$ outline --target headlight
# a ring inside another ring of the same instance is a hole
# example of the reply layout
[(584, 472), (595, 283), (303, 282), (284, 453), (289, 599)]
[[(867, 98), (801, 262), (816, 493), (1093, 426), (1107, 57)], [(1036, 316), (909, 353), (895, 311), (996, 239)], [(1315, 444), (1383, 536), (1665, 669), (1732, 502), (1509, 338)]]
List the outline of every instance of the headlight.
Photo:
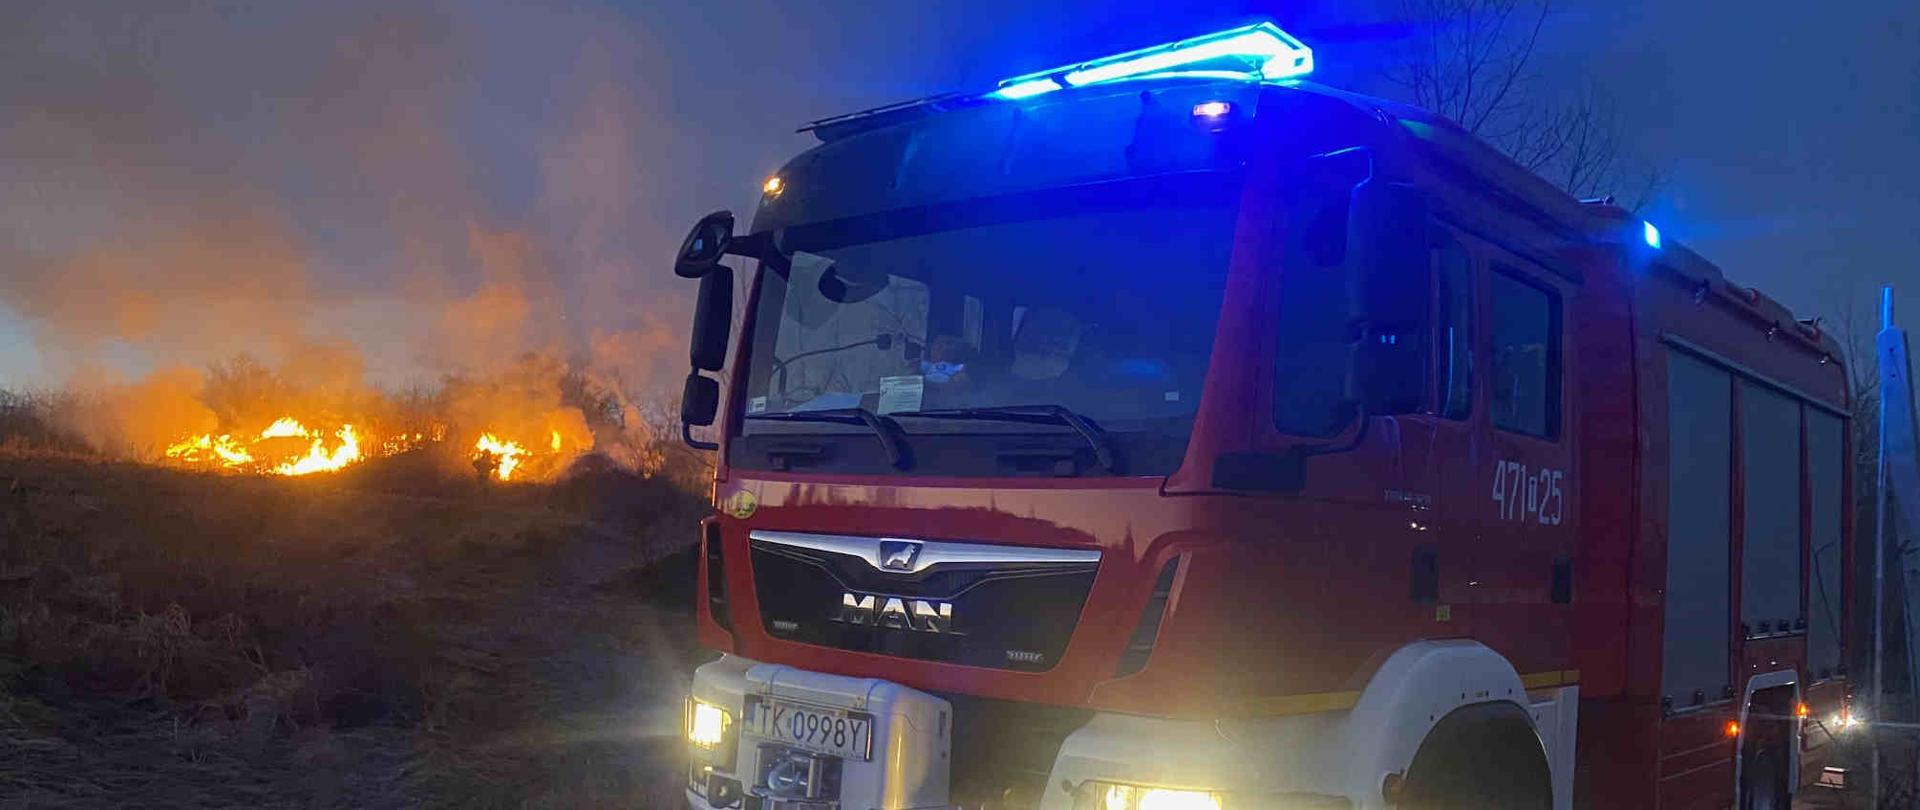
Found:
[(686, 731), (688, 741), (697, 747), (710, 750), (716, 749), (725, 742), (733, 723), (732, 715), (720, 706), (690, 697)]
[(1170, 789), (1124, 784), (1089, 781), (1082, 784), (1076, 794), (1075, 810), (1223, 810), (1224, 804), (1219, 794), (1210, 791)]

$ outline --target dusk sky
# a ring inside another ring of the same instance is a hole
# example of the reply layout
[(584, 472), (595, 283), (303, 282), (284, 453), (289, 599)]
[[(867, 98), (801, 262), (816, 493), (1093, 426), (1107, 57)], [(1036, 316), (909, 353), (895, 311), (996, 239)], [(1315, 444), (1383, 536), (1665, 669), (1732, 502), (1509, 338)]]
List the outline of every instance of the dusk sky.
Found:
[[(1151, 9), (1140, 3), (907, 2), (555, 3), (543, 11), (492, 3), (325, 4), (321, 9), (209, 3), (11, 6), (0, 36), (0, 383), (0, 387), (55, 386), (83, 367), (125, 374), (172, 363), (197, 364), (248, 348), (270, 355), (310, 340), (356, 345), (374, 379), (398, 384), (446, 367), (421, 302), (462, 299), (490, 279), (511, 278), (541, 321), (525, 340), (657, 350), (681, 365), (687, 287), (672, 282), (666, 265), (684, 227), (713, 208), (748, 209), (765, 174), (812, 141), (792, 129), (810, 119), (951, 90), (984, 88), (1009, 75), (1270, 17), (1314, 46), (1323, 84), (1379, 91), (1383, 53), (1405, 29), (1367, 3), (1216, 3), (1207, 11)], [(1539, 47), (1540, 94), (1571, 93), (1588, 80), (1615, 102), (1632, 149), (1672, 178), (1645, 213), (1667, 233), (1806, 316), (1869, 305), (1880, 282), (1898, 286), (1909, 326), (1920, 322), (1920, 2), (1873, 0), (1841, 4), (1568, 0), (1556, 5)], [(107, 284), (136, 289), (96, 310), (86, 304)], [(231, 307), (196, 303), (235, 290)]]

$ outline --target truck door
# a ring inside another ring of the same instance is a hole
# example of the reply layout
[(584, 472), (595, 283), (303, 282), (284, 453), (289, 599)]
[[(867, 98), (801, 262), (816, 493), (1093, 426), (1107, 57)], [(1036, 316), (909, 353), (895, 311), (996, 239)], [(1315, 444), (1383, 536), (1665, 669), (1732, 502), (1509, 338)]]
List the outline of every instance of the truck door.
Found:
[(1400, 418), (1409, 431), (1422, 430), (1431, 437), (1424, 456), (1410, 473), (1409, 486), (1431, 502), (1431, 511), (1415, 515), (1414, 525), (1421, 535), (1415, 561), (1416, 579), (1424, 563), (1431, 560), (1435, 608), (1430, 637), (1473, 636), (1473, 611), (1460, 609), (1472, 596), (1468, 585), (1473, 573), (1470, 562), (1476, 548), (1479, 486), (1470, 484), (1462, 470), (1470, 466), (1475, 447), (1475, 420), (1484, 406), (1480, 401), (1481, 358), (1485, 355), (1479, 344), (1479, 290), (1482, 285), (1476, 278), (1475, 258), (1467, 240), (1451, 228), (1441, 227), (1432, 250), (1433, 277), (1431, 390), (1426, 413)]
[(1578, 405), (1565, 395), (1570, 389), (1565, 311), (1575, 287), (1565, 280), (1491, 242), (1462, 237), (1472, 245), (1480, 294), (1483, 403), (1473, 418), (1474, 447), (1462, 457), (1458, 484), (1469, 491), (1450, 500), (1468, 505), (1461, 520), (1472, 548), (1464, 551), (1469, 572), (1463, 599), (1474, 636), (1506, 655), (1523, 675), (1563, 670), (1567, 664), (1572, 614), (1572, 557), (1576, 515), (1572, 429)]

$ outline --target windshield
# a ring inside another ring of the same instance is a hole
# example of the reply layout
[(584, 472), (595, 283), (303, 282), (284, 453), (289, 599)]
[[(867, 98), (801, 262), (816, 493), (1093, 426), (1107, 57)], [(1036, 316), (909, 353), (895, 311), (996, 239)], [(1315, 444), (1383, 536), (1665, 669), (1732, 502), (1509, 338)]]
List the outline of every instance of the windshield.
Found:
[(907, 435), (1054, 432), (1073, 438), (1068, 425), (1036, 427), (1034, 420), (912, 418), (916, 412), (1046, 406), (1065, 407), (1122, 443), (1133, 433), (1185, 442), (1201, 390), (1221, 304), (1234, 216), (1226, 195), (1148, 195), (1132, 204), (1054, 207), (1041, 217), (998, 222), (978, 209), (958, 218), (965, 226), (939, 230), (942, 217), (893, 239), (885, 228), (839, 228), (837, 232), (881, 235), (879, 239), (812, 245), (788, 254), (784, 268), (764, 270), (744, 403), (746, 435), (859, 432), (864, 428), (829, 421), (773, 419), (773, 415), (854, 408), (894, 416)]

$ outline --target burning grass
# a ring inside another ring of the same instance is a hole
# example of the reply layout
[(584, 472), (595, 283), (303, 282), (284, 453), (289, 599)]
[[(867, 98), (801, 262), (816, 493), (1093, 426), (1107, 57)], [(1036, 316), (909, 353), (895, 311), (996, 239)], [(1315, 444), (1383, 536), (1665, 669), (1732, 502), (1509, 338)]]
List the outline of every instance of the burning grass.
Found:
[(584, 455), (597, 451), (609, 464), (648, 476), (666, 463), (653, 429), (665, 408), (640, 408), (619, 380), (543, 354), (529, 353), (482, 374), (448, 374), (434, 387), (392, 392), (368, 386), (346, 352), (332, 373), (321, 374), (292, 363), (273, 369), (245, 355), (210, 365), (204, 372), (182, 367), (159, 370), (131, 383), (94, 382), (63, 393), (27, 397), (0, 392), (0, 435), (36, 448), (80, 447), (102, 456), (199, 471), (291, 477), (334, 474), (373, 460), (424, 452), (450, 474), (473, 474), (501, 482), (550, 481)]
[(664, 560), (685, 560), (702, 503), (679, 486), (597, 465), (532, 486), (498, 486), (451, 474), (426, 451), (378, 458), (331, 475), (298, 477), (216, 475), (18, 448), (0, 458), (0, 791), (40, 806), (119, 804), (154, 806), (663, 805), (673, 796), (670, 736), (691, 651), (681, 590), (666, 596), (633, 583), (691, 581), (691, 572), (646, 575)]
[[(409, 453), (447, 441), (447, 426), (437, 423), (426, 429), (368, 438), (352, 424), (342, 424), (335, 430), (310, 429), (293, 417), (281, 417), (256, 434), (208, 433), (186, 436), (166, 447), (163, 455), (168, 464), (205, 470), (291, 477), (336, 472), (371, 459)], [(558, 429), (548, 429), (546, 442), (534, 444), (532, 450), (520, 442), (483, 431), (470, 445), (469, 456), (476, 470), (484, 477), (504, 482), (525, 479), (529, 469), (550, 475), (582, 451), (582, 441), (568, 441)], [(544, 463), (528, 465), (535, 458)]]

